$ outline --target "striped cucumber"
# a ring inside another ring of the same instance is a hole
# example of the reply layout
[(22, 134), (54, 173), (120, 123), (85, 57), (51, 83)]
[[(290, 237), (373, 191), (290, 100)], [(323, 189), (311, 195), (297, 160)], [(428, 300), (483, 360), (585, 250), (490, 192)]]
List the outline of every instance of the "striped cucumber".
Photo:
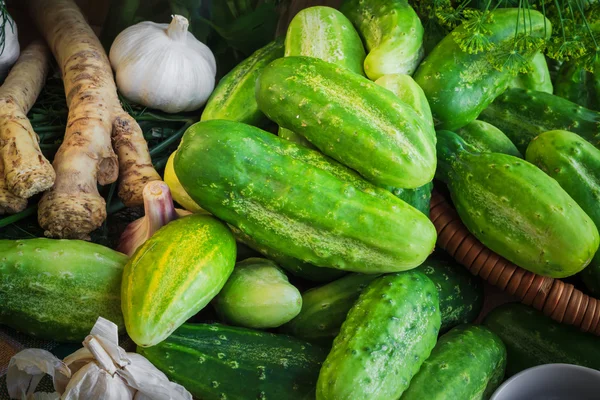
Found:
[(368, 77), (372, 80), (377, 80), (383, 75), (396, 73), (412, 75), (424, 55), (423, 44), (423, 27), (417, 14), (406, 0), (345, 0), (339, 9), (352, 21), (362, 38), (368, 53), (364, 63), (364, 69)]
[(222, 119), (246, 123), (253, 125), (261, 125), (265, 122), (266, 118), (258, 108), (255, 97), (255, 82), (261, 70), (272, 61), (284, 56), (284, 38), (279, 38), (258, 50), (239, 64), (220, 80), (209, 99), (201, 116), (201, 121), (216, 119)]
[(509, 85), (509, 87), (526, 89), (540, 91), (552, 94), (553, 92), (553, 87), (548, 66), (545, 55), (541, 52), (537, 52), (529, 63), (529, 71), (525, 73), (520, 73), (513, 79)]
[[(365, 50), (358, 34), (349, 20), (340, 12), (333, 8), (324, 6), (317, 6), (304, 9), (294, 16), (288, 27), (285, 42), (285, 56), (305, 56), (314, 57), (346, 68), (360, 75), (364, 75), (363, 64), (365, 57)], [(279, 127), (279, 136), (311, 148), (315, 148), (308, 140), (290, 130)]]
[(299, 400), (314, 399), (318, 372), (325, 357), (325, 351), (318, 347), (291, 337), (247, 329), (216, 324), (184, 324), (164, 341), (155, 346), (147, 348), (138, 347), (136, 351), (145, 357), (172, 380), (182, 385), (198, 399), (209, 400), (224, 400), (273, 399)]
[(433, 249), (436, 236), (435, 228), (427, 217), (414, 208), (385, 191), (367, 183), (352, 172), (319, 153), (285, 140), (254, 127), (229, 121), (216, 120), (197, 123), (187, 130), (175, 158), (175, 171), (185, 190), (200, 206), (252, 238), (258, 243), (283, 254), (319, 266), (356, 272), (379, 273), (411, 269), (422, 263)]
[(482, 112), (479, 119), (490, 123), (498, 128), (507, 135), (521, 153), (524, 154), (528, 145), (535, 137), (544, 132), (554, 130), (567, 130), (578, 134), (597, 147), (600, 147), (600, 112), (587, 109), (561, 97), (547, 93), (513, 88), (507, 90)]
[(273, 62), (263, 70), (257, 82), (257, 99), (259, 106), (268, 117), (283, 127), (303, 136), (324, 153), (355, 170), (368, 180), (376, 184), (407, 188), (415, 188), (432, 181), (435, 169), (435, 144), (428, 127), (413, 109), (389, 91), (353, 72), (315, 58), (305, 57), (285, 57)]
[(410, 381), (430, 354), (436, 342), (440, 326), (440, 315), (438, 294), (434, 284), (426, 275), (417, 271), (409, 271), (401, 273), (386, 275), (375, 280), (368, 285), (350, 311), (320, 371), (317, 386), (317, 400), (384, 399), (398, 399), (407, 388)]
[[(499, 95), (505, 91), (513, 77), (507, 67), (500, 71), (490, 64), (488, 52), (469, 53), (462, 50), (456, 38), (465, 34), (466, 24), (461, 24), (442, 40), (422, 62), (415, 74), (415, 80), (423, 89), (429, 101), (437, 128), (452, 130), (458, 129), (477, 119), (479, 114)], [(490, 43), (496, 46), (501, 46), (514, 38), (516, 34), (523, 33), (523, 24), (519, 24), (521, 12), (519, 8), (495, 9), (489, 13), (494, 22), (489, 25), (490, 34), (489, 39)], [(549, 38), (551, 31), (551, 24), (540, 12), (532, 10), (528, 13), (527, 34), (534, 37)]]
[(490, 249), (523, 268), (541, 275), (562, 278), (578, 273), (588, 264), (598, 248), (599, 240), (598, 231), (593, 222), (581, 208), (556, 181), (532, 164), (516, 157), (499, 153), (478, 153), (455, 133), (447, 131), (438, 131), (439, 178), (447, 184), (459, 216), (471, 233)]
[(506, 363), (506, 349), (500, 338), (488, 329), (480, 326), (467, 324), (456, 327), (447, 333), (440, 337), (431, 354), (411, 381), (409, 386), (402, 396), (400, 400), (444, 400), (449, 399), (472, 400), (484, 400), (489, 398), (503, 380)]
[(168, 337), (174, 330), (207, 305), (225, 284), (235, 265), (236, 253), (236, 246), (234, 237), (224, 224), (211, 216), (198, 214), (194, 214), (171, 222), (160, 229), (136, 251), (125, 267), (122, 285), (122, 306), (127, 332), (133, 341), (139, 346), (146, 347), (155, 345)]
[[(537, 166), (560, 184), (563, 189), (573, 198), (592, 220), (600, 230), (600, 151), (578, 135), (567, 131), (556, 130), (543, 133), (534, 139), (527, 148), (526, 159)], [(600, 294), (600, 256), (598, 252), (587, 267), (582, 271), (581, 276), (588, 289), (595, 294)]]
[(0, 240), (0, 323), (32, 336), (56, 341), (81, 342), (89, 333), (99, 316), (110, 320), (118, 325), (122, 332), (124, 327), (120, 296), (121, 280), (124, 265), (129, 260), (127, 256), (100, 245), (77, 240), (57, 240), (39, 238), (24, 240)]
[(476, 120), (455, 131), (466, 143), (467, 143), (475, 148), (479, 152), (487, 152), (502, 153), (521, 158), (524, 158), (508, 137), (500, 130), (494, 126), (484, 121)]

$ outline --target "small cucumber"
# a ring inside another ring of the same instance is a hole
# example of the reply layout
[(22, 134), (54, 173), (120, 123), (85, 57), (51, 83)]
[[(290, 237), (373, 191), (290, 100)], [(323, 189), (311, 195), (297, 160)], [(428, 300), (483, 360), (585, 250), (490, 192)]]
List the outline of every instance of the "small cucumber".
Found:
[(600, 112), (587, 109), (561, 97), (543, 92), (533, 91), (513, 88), (507, 90), (482, 112), (479, 118), (495, 126), (507, 135), (521, 153), (525, 153), (528, 145), (535, 137), (544, 132), (554, 130), (566, 130), (578, 134), (597, 147), (600, 147)]
[(382, 276), (369, 284), (351, 309), (321, 369), (317, 384), (317, 400), (384, 399), (398, 399), (407, 388), (410, 381), (430, 354), (437, 340), (441, 319), (439, 307), (438, 293), (433, 282), (422, 273), (417, 271), (408, 271), (401, 273)]
[(62, 342), (81, 342), (90, 332), (99, 316), (114, 322), (123, 331), (125, 326), (121, 310), (120, 291), (123, 268), (129, 258), (125, 255), (97, 244), (76, 240), (57, 240), (39, 238), (23, 240), (0, 240), (0, 323), (35, 337)]
[(236, 264), (235, 268), (224, 287), (214, 299), (213, 304), (218, 314), (225, 322), (244, 327), (261, 329), (277, 327), (291, 320), (300, 312), (302, 305), (302, 298), (299, 291), (289, 283), (288, 278), (276, 264), (269, 260), (258, 258), (250, 258)]
[[(421, 86), (429, 101), (437, 129), (456, 130), (477, 119), (479, 114), (499, 95), (505, 91), (512, 79), (512, 75), (508, 68), (496, 69), (490, 62), (489, 52), (468, 53), (461, 48), (457, 38), (464, 34), (469, 24), (461, 24), (443, 39), (421, 63), (414, 76), (417, 83)], [(489, 40), (491, 44), (500, 47), (509, 41), (514, 40), (515, 35), (523, 33), (524, 24), (520, 23), (521, 9), (517, 8), (495, 9), (489, 13), (494, 22), (489, 25)], [(551, 33), (551, 23), (538, 11), (532, 10), (528, 11), (527, 35), (548, 39)]]
[(516, 157), (499, 153), (478, 153), (455, 133), (447, 131), (438, 131), (438, 177), (447, 184), (454, 204), (461, 219), (471, 233), (490, 249), (523, 268), (541, 275), (561, 278), (573, 275), (587, 266), (598, 248), (599, 240), (598, 230), (592, 220), (558, 183), (532, 164)]
[(220, 290), (226, 282), (234, 268), (236, 256), (236, 245), (234, 237), (224, 224), (211, 216), (198, 214), (194, 214), (173, 221), (162, 227), (136, 251), (125, 267), (123, 275), (122, 290), (122, 306), (127, 332), (133, 341), (139, 346), (145, 347), (155, 345), (168, 337), (174, 330), (207, 305)]
[(551, 94), (553, 93), (553, 87), (548, 66), (545, 55), (538, 51), (529, 63), (530, 70), (525, 73), (521, 73), (516, 76), (509, 85), (509, 87), (526, 89), (539, 91)]
[(600, 338), (589, 333), (585, 333), (572, 326), (556, 322), (539, 311), (518, 303), (509, 303), (501, 306), (491, 311), (484, 320), (484, 325), (501, 338), (507, 348), (507, 364), (506, 373), (508, 377), (528, 368), (543, 364), (560, 363), (574, 364), (600, 370)]
[(418, 16), (412, 7), (404, 0), (345, 0), (339, 8), (352, 22), (360, 34), (367, 50), (368, 54), (364, 62), (364, 69), (369, 79), (374, 81), (387, 74), (394, 74), (398, 73), (412, 75), (424, 55), (423, 44), (423, 26)]
[(284, 56), (284, 38), (279, 38), (258, 50), (239, 64), (220, 80), (209, 99), (201, 116), (201, 121), (216, 119), (223, 119), (261, 126), (266, 120), (266, 116), (258, 109), (255, 97), (255, 82), (261, 70), (272, 61)]
[(411, 381), (409, 386), (402, 396), (400, 400), (444, 400), (449, 399), (472, 400), (486, 400), (493, 393), (503, 380), (506, 363), (506, 349), (501, 339), (487, 328), (470, 324), (456, 327), (440, 337), (431, 354)]
[(485, 152), (502, 153), (521, 158), (524, 158), (508, 137), (500, 130), (487, 122), (476, 120), (459, 129), (456, 132), (463, 140), (473, 147), (479, 152)]
[[(537, 166), (560, 184), (563, 189), (573, 198), (592, 220), (600, 230), (600, 151), (575, 133), (559, 130), (543, 133), (534, 139), (527, 148), (526, 159)], [(582, 271), (581, 276), (586, 286), (595, 294), (600, 294), (600, 256), (598, 252), (587, 267)]]

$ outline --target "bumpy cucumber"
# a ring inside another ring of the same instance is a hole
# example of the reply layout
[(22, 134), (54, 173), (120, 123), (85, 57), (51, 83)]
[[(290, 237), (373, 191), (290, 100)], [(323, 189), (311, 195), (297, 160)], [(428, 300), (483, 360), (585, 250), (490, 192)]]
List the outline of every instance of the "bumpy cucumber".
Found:
[[(593, 221), (600, 230), (600, 151), (575, 133), (559, 130), (546, 132), (540, 135), (531, 142), (527, 149), (526, 157), (528, 161), (536, 165), (559, 183), (564, 190), (574, 199)], [(588, 266), (582, 271), (581, 275), (587, 287), (595, 294), (600, 294), (600, 254), (597, 253)]]
[(174, 151), (169, 157), (165, 168), (163, 180), (169, 187), (173, 200), (189, 211), (194, 213), (203, 211), (201, 207), (196, 204), (182, 187), (174, 171), (173, 162), (175, 155)]
[(239, 64), (219, 81), (207, 103), (201, 116), (201, 120), (224, 119), (255, 125), (261, 125), (266, 119), (264, 115), (258, 108), (255, 97), (255, 82), (261, 70), (272, 61), (284, 56), (284, 38), (279, 38), (258, 50)]
[(357, 171), (368, 180), (377, 184), (406, 188), (416, 188), (431, 181), (435, 170), (435, 143), (428, 127), (413, 109), (388, 90), (349, 70), (315, 58), (305, 57), (285, 57), (273, 62), (263, 70), (257, 82), (257, 99), (259, 106), (268, 117), (283, 127), (303, 136), (324, 153)]
[(532, 164), (516, 157), (498, 153), (478, 153), (455, 133), (447, 131), (438, 131), (439, 178), (447, 184), (457, 211), (466, 227), (487, 247), (521, 267), (538, 274), (559, 278), (570, 276), (580, 271), (588, 264), (598, 248), (599, 241), (598, 232), (593, 222), (581, 208), (556, 181)]
[[(351, 23), (342, 13), (331, 7), (316, 6), (301, 10), (291, 21), (287, 31), (285, 42), (285, 56), (306, 56), (318, 58), (348, 69), (363, 76), (363, 64), (365, 57), (365, 51), (361, 39)], [(279, 136), (311, 148), (315, 148), (308, 140), (290, 130), (279, 127)]]
[(567, 130), (578, 134), (597, 147), (600, 147), (600, 112), (587, 109), (561, 97), (547, 93), (513, 88), (507, 90), (482, 112), (479, 118), (497, 127), (508, 136), (520, 152), (524, 154), (528, 145), (535, 137), (544, 132), (554, 130)]
[(323, 349), (291, 337), (247, 329), (216, 324), (184, 324), (164, 341), (155, 346), (147, 348), (138, 347), (137, 351), (168, 376), (172, 380), (182, 385), (196, 397), (205, 400), (224, 400), (273, 399), (305, 400), (315, 398), (315, 387), (319, 370), (326, 354)]
[(371, 80), (375, 80), (384, 75), (397, 73), (412, 75), (424, 55), (423, 44), (423, 27), (418, 16), (406, 0), (345, 0), (339, 9), (352, 21), (362, 38), (368, 53), (364, 63), (364, 69), (367, 75)]
[[(494, 68), (490, 63), (487, 52), (471, 54), (462, 50), (457, 42), (456, 36), (465, 32), (465, 23), (444, 38), (422, 62), (415, 74), (415, 80), (423, 89), (429, 101), (437, 128), (455, 130), (473, 121), (499, 95), (507, 88), (513, 77), (506, 67), (501, 71)], [(493, 22), (490, 26), (489, 42), (499, 47), (505, 42), (514, 38), (516, 32), (523, 32), (523, 22), (517, 28), (521, 11), (515, 7), (508, 9), (497, 9), (491, 12)], [(527, 34), (536, 37), (549, 37), (551, 24), (539, 11), (531, 10), (528, 14)]]
[(215, 121), (198, 122), (187, 130), (175, 158), (175, 171), (187, 193), (202, 207), (254, 239), (258, 243), (286, 255), (319, 266), (366, 273), (391, 272), (414, 268), (424, 261), (433, 248), (436, 236), (435, 229), (427, 217), (411, 206), (382, 189), (377, 188), (318, 152), (303, 147), (251, 126), (228, 121)]
[(426, 275), (417, 271), (409, 271), (397, 274), (386, 275), (375, 280), (368, 285), (350, 311), (321, 369), (317, 384), (317, 400), (374, 399), (398, 399), (430, 353), (436, 342), (440, 326), (440, 316), (438, 294), (434, 284)]
[(56, 341), (81, 342), (89, 333), (100, 316), (115, 322), (123, 331), (124, 325), (121, 309), (120, 292), (123, 268), (128, 259), (125, 255), (99, 245), (77, 240), (55, 240), (39, 238), (26, 240), (0, 240), (0, 323), (30, 335)]
[(544, 54), (538, 51), (529, 63), (530, 70), (528, 72), (519, 74), (513, 79), (509, 85), (509, 87), (526, 89), (540, 91), (552, 94), (553, 92), (553, 87), (547, 62)]
[(579, 105), (593, 110), (600, 111), (600, 72), (592, 73), (588, 71), (576, 60), (563, 63), (557, 75), (554, 94), (569, 100)]
[(466, 142), (480, 152), (491, 152), (508, 154), (516, 157), (523, 158), (522, 154), (518, 150), (508, 137), (500, 130), (487, 122), (476, 120), (455, 131), (456, 135), (457, 134)]
[(234, 237), (224, 224), (211, 216), (198, 214), (194, 214), (171, 222), (160, 229), (136, 251), (125, 267), (123, 275), (122, 290), (122, 308), (128, 335), (136, 344), (143, 347), (155, 345), (165, 339), (179, 326), (209, 303), (225, 284), (235, 265), (236, 253), (236, 245)]
[[(311, 289), (303, 293), (303, 306), (299, 315), (283, 327), (284, 331), (292, 335), (312, 342), (329, 344), (337, 334), (349, 311), (366, 285), (378, 277), (376, 275), (350, 274), (326, 285)], [(438, 291), (441, 316), (441, 333), (445, 332), (456, 325), (474, 321), (479, 314), (483, 304), (483, 286), (479, 278), (473, 276), (465, 269), (454, 261), (451, 257), (435, 253), (416, 269), (425, 274), (435, 285)]]
[(501, 339), (487, 328), (475, 325), (462, 325), (457, 327), (440, 337), (431, 354), (411, 381), (409, 386), (402, 396), (400, 400), (443, 400), (450, 399), (473, 400), (487, 400), (503, 380), (506, 363), (506, 349)]
[(276, 264), (269, 260), (260, 258), (249, 258), (237, 264), (233, 272), (222, 289), (213, 301), (214, 306), (222, 319), (231, 324), (251, 328), (272, 328), (277, 327), (291, 320), (300, 312), (302, 305), (302, 298), (299, 291), (294, 286), (290, 284), (286, 275)]
[(507, 352), (507, 376), (513, 375), (525, 369), (539, 365), (554, 363), (565, 363), (579, 365), (600, 370), (600, 339), (589, 333), (584, 333), (572, 326), (556, 322), (539, 311), (518, 303), (511, 303), (496, 308), (487, 315), (483, 324), (500, 337), (506, 346)]

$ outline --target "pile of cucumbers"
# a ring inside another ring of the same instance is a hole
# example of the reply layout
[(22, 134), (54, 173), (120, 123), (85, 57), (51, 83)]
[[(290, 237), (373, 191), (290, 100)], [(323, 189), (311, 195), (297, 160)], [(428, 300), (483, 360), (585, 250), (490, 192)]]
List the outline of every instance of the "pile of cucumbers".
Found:
[[(529, 72), (515, 76), (509, 69), (493, 68), (483, 52), (468, 52), (454, 39), (470, 28), (461, 24), (425, 54), (423, 23), (406, 0), (344, 0), (339, 10), (322, 6), (303, 9), (293, 18), (285, 35), (257, 51), (220, 80), (197, 123), (188, 128), (164, 173), (175, 201), (193, 213), (161, 228), (130, 257), (96, 245), (77, 241), (38, 239), (0, 242), (0, 322), (28, 334), (59, 341), (81, 341), (100, 315), (113, 321), (137, 343), (137, 351), (199, 399), (311, 399), (324, 400), (487, 399), (507, 377), (538, 364), (564, 362), (600, 369), (600, 340), (517, 303), (502, 305), (479, 321), (484, 299), (482, 282), (435, 247), (437, 232), (428, 215), (433, 186), (444, 188), (467, 229), (488, 248), (528, 271), (555, 278), (576, 277), (590, 294), (600, 294), (600, 124), (600, 79), (574, 63), (565, 62), (553, 79), (543, 53), (528, 54)], [(489, 42), (499, 47), (523, 33), (545, 41), (553, 29), (542, 13), (530, 9), (524, 26), (518, 8), (495, 8), (489, 28)]]

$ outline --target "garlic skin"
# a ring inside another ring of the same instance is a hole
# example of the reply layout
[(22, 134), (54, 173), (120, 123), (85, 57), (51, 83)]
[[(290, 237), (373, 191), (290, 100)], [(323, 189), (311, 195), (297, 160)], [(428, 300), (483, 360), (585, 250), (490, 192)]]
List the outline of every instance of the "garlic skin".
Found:
[[(4, 48), (0, 56), (0, 81), (3, 81), (7, 76), (10, 70), (20, 55), (20, 47), (18, 37), (17, 25), (10, 15), (6, 12), (5, 17), (0, 17), (0, 23), (4, 23)], [(4, 4), (3, 0), (0, 4)]]
[(206, 45), (196, 39), (188, 30), (188, 19), (179, 15), (174, 15), (170, 24), (161, 24), (147, 21), (128, 27), (117, 36), (111, 47), (109, 55), (111, 65), (116, 74), (116, 81), (119, 91), (128, 99), (141, 105), (171, 113), (196, 110), (205, 104), (215, 86), (216, 64), (214, 55)]

